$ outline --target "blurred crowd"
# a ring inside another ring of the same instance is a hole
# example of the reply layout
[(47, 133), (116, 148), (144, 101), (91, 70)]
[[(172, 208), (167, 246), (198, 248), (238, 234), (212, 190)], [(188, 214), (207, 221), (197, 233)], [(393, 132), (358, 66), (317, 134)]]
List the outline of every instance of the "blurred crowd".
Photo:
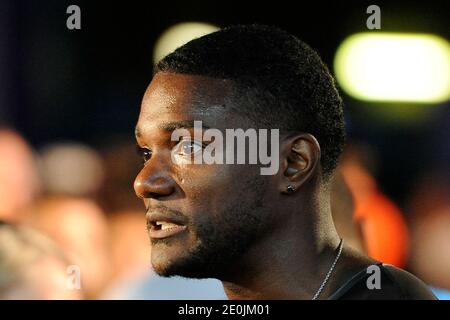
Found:
[[(191, 280), (179, 278), (161, 278), (152, 272), (150, 264), (150, 246), (147, 234), (143, 204), (135, 197), (132, 184), (141, 163), (135, 152), (135, 142), (124, 138), (109, 142), (107, 148), (95, 148), (76, 142), (60, 142), (33, 150), (21, 134), (11, 129), (2, 128), (0, 135), (0, 299), (216, 299), (225, 298), (221, 284), (216, 280)], [(406, 204), (401, 207), (388, 197), (377, 182), (376, 152), (368, 145), (354, 142), (349, 144), (342, 159), (332, 190), (332, 211), (338, 232), (355, 248), (381, 261), (407, 269), (425, 281), (444, 297), (446, 290), (450, 290), (450, 186), (448, 178), (440, 172), (426, 172), (410, 187)]]

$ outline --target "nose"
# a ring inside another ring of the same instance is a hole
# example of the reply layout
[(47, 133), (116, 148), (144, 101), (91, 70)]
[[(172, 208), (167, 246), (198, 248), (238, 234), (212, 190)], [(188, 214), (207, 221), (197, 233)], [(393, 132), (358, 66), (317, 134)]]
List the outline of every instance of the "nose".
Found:
[(175, 189), (175, 182), (170, 175), (167, 169), (150, 159), (147, 164), (140, 172), (137, 176), (134, 182), (134, 188), (135, 192), (138, 197), (143, 199), (150, 198), (156, 198), (156, 199), (169, 196), (174, 193)]

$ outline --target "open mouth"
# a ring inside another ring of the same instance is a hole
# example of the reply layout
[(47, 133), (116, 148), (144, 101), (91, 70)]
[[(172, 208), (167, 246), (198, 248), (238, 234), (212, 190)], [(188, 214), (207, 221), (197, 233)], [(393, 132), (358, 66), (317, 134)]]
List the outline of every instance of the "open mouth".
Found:
[(153, 221), (149, 221), (148, 225), (149, 235), (152, 238), (156, 239), (160, 239), (170, 237), (183, 231), (186, 230), (186, 226), (167, 221), (157, 220)]

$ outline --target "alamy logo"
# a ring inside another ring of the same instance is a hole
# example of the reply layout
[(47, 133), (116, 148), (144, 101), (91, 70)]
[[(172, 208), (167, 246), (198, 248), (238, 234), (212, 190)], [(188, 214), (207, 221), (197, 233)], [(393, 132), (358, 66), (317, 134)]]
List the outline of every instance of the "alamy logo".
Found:
[(380, 29), (381, 29), (381, 10), (379, 6), (377, 5), (371, 5), (367, 7), (366, 13), (371, 15), (367, 18), (366, 25), (369, 30)]
[(379, 266), (377, 265), (372, 265), (367, 268), (367, 274), (372, 274), (367, 278), (366, 285), (369, 290), (380, 289), (381, 289), (381, 271)]
[[(225, 136), (220, 130), (211, 128), (204, 130), (202, 128), (202, 121), (194, 121), (194, 135), (184, 144), (180, 145), (172, 150), (171, 157), (173, 162), (177, 164), (187, 163), (192, 164), (258, 164), (268, 167), (261, 167), (260, 170), (261, 175), (273, 175), (277, 173), (279, 168), (279, 129), (248, 129), (244, 131), (243, 129), (225, 129)], [(180, 141), (181, 138), (185, 139), (191, 136), (189, 130), (180, 128), (173, 131), (171, 138), (172, 141)], [(205, 141), (211, 143), (204, 145)]]
[(66, 25), (69, 30), (71, 30), (75, 29), (80, 30), (81, 28), (81, 10), (79, 6), (75, 5), (71, 5), (67, 7), (66, 12), (66, 13), (71, 15), (66, 19)]
[(66, 285), (69, 290), (77, 290), (81, 289), (81, 270), (79, 266), (77, 265), (69, 265), (66, 270), (67, 276), (68, 274), (66, 281)]

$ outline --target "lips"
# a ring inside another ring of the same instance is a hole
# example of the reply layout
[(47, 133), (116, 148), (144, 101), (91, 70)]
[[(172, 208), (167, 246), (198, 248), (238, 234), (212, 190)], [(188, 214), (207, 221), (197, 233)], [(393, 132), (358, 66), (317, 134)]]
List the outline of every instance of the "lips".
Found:
[(182, 232), (186, 230), (187, 228), (185, 220), (179, 214), (175, 214), (171, 211), (165, 210), (165, 212), (155, 211), (148, 210), (147, 215), (147, 227), (149, 232), (149, 236), (153, 239), (161, 239), (171, 237)]

